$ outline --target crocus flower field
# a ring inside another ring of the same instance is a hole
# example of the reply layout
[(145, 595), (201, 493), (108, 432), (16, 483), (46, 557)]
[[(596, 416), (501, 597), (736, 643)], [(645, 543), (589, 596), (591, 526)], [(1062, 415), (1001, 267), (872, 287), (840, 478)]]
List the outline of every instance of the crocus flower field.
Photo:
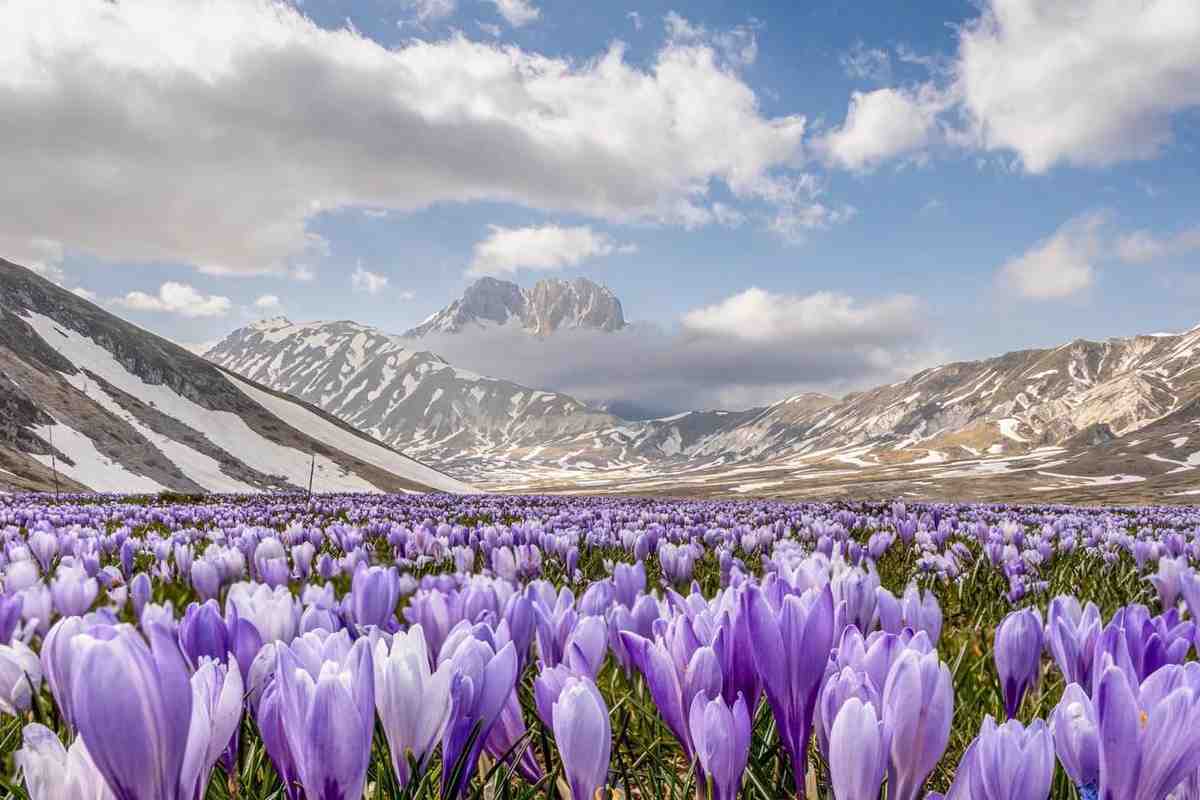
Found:
[(234, 498), (0, 497), (0, 782), (15, 797), (137, 800), (423, 798), (779, 798), (1012, 800), (1200, 798), (1200, 669), (1194, 620), (1200, 613), (1200, 514), (1194, 509), (681, 501), (617, 498), (296, 495)]

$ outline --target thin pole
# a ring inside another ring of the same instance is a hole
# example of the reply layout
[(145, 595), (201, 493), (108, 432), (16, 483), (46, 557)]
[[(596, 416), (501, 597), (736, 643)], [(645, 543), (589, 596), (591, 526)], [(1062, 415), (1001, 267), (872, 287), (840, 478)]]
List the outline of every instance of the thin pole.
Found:
[(312, 455), (312, 460), (310, 466), (310, 477), (308, 487), (308, 497), (311, 498), (313, 485), (313, 481), (315, 469), (315, 452)]
[(51, 449), (51, 458), (55, 489), (55, 497), (57, 503), (59, 499), (59, 481), (57, 473), (55, 451), (53, 440), (53, 425), (51, 425), (48, 430), (49, 441)]

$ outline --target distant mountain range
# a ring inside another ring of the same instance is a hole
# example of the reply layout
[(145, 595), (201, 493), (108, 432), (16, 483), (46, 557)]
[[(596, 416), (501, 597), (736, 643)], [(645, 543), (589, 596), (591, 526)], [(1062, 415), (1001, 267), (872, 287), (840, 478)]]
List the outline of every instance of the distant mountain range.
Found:
[(488, 278), (406, 335), (393, 335), (349, 321), (296, 323), (277, 317), (234, 330), (202, 359), (9, 262), (0, 261), (0, 491), (52, 488), (56, 469), (61, 488), (121, 491), (251, 491), (304, 488), (315, 456), (315, 488), (322, 490), (520, 490), (860, 497), (907, 496), (967, 500), (1200, 501), (1200, 329), (1018, 351), (989, 359), (939, 365), (896, 383), (839, 398), (805, 393), (756, 409), (693, 411), (653, 420), (626, 420), (564, 394), (462, 370), (426, 348), (424, 339), (503, 326), (540, 338), (583, 327), (615, 332), (627, 326), (618, 298), (589, 280), (541, 281), (531, 289)]
[[(284, 320), (268, 320), (234, 332), (206, 354), (216, 364), (319, 406), (393, 446), (439, 464), (452, 473), (493, 487), (558, 489), (620, 487), (633, 490), (806, 491), (815, 486), (841, 486), (876, 475), (885, 484), (904, 478), (935, 487), (939, 481), (978, 479), (999, 487), (1017, 476), (1025, 489), (1053, 497), (1062, 491), (1138, 484), (1165, 476), (1167, 485), (1185, 490), (1200, 462), (1200, 447), (1189, 448), (1200, 400), (1200, 330), (1096, 341), (1079, 340), (1051, 349), (1022, 350), (985, 360), (947, 364), (920, 372), (908, 380), (839, 398), (810, 393), (746, 411), (695, 411), (655, 420), (627, 421), (564, 395), (469, 373), (418, 347), (426, 332), (454, 333), (470, 326), (518, 325), (532, 335), (549, 336), (568, 326), (616, 330), (626, 325), (618, 298), (590, 281), (542, 281), (530, 291), (504, 281), (483, 278), (450, 305), (402, 337), (347, 322), (294, 324)], [(1117, 461), (1100, 463), (1099, 454), (1124, 453)], [(1152, 441), (1133, 434), (1161, 430)]]
[(39, 490), (141, 492), (246, 492), (305, 489), (310, 480), (317, 491), (471, 491), (473, 487), (389, 448), (333, 416), (268, 387), (234, 375), (168, 341), (128, 323), (22, 267), (0, 259), (0, 491)]

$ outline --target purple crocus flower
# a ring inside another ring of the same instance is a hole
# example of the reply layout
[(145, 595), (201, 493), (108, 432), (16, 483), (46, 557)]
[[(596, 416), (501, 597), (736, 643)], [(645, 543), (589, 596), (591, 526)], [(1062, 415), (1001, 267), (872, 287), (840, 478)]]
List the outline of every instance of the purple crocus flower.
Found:
[(152, 594), (152, 585), (149, 577), (144, 573), (138, 573), (130, 580), (129, 585), (130, 597), (133, 603), (134, 615), (135, 619), (140, 620), (145, 605), (150, 601)]
[(240, 672), (235, 664), (229, 665), (205, 658), (190, 679), (193, 697), (192, 712), (186, 751), (181, 779), (184, 796), (199, 800), (204, 798), (214, 765), (234, 740), (240, 724), (243, 706), (243, 685)]
[[(611, 652), (627, 673), (634, 667), (632, 659), (621, 634), (625, 631), (632, 632), (643, 638), (650, 638), (653, 634), (654, 622), (661, 618), (662, 610), (657, 599), (650, 595), (642, 595), (637, 598), (631, 610), (619, 604), (610, 609), (608, 617)], [(747, 648), (746, 656), (750, 656)], [(752, 660), (749, 666), (753, 667)]]
[(160, 626), (151, 626), (148, 645), (130, 626), (96, 626), (71, 638), (67, 645), (74, 652), (70, 676), (72, 704), (76, 725), (91, 757), (118, 800), (192, 800), (192, 786), (185, 781), (183, 772), (192, 714), (193, 696), (185, 661), (174, 639)]
[(1046, 800), (1049, 795), (1055, 767), (1053, 746), (1051, 734), (1043, 721), (1037, 719), (1026, 728), (1019, 721), (1010, 720), (999, 727), (989, 715), (985, 720), (971, 751), (969, 763), (960, 764), (959, 770), (966, 770), (971, 800)]
[[(1100, 672), (1092, 701), (1093, 709), (1084, 715), (1094, 715), (1099, 731), (1099, 800), (1161, 800), (1200, 768), (1200, 739), (1179, 733), (1200, 729), (1200, 664), (1192, 663), (1184, 667), (1169, 665), (1155, 672), (1139, 686), (1127, 671), (1115, 666), (1108, 666)], [(1083, 703), (1082, 694), (1076, 694), (1072, 701)]]
[[(272, 680), (262, 693), (256, 709), (256, 720), (263, 743), (268, 756), (283, 784), (284, 792), (289, 800), (301, 800), (303, 792), (297, 761), (298, 755), (291, 750), (284, 728), (281, 705), (281, 697), (278, 684)], [(275, 645), (268, 645), (266, 649), (274, 651)]]
[(393, 636), (390, 646), (381, 638), (374, 644), (375, 702), (390, 749), (393, 769), (400, 787), (404, 787), (410, 781), (409, 757), (415, 759), (418, 767), (422, 768), (443, 730), (449, 710), (449, 694), (450, 666), (447, 662), (432, 672), (422, 627), (418, 623), (407, 631)]
[(215, 565), (206, 559), (199, 559), (192, 562), (190, 570), (190, 576), (193, 587), (202, 600), (216, 599), (221, 585), (220, 573)]
[[(442, 772), (442, 793), (444, 800), (457, 797), (474, 771), (480, 753), (515, 684), (517, 661), (515, 649), (511, 642), (496, 651), (491, 643), (475, 637), (469, 637), (461, 642), (450, 656), (450, 712), (442, 742), (444, 763), (449, 766)], [(454, 769), (461, 763), (462, 767), (457, 782), (452, 782)], [(477, 735), (471, 739), (477, 728)]]
[(1187, 558), (1176, 559), (1164, 557), (1159, 559), (1156, 573), (1148, 576), (1147, 580), (1154, 585), (1158, 593), (1161, 605), (1164, 611), (1175, 608), (1181, 593), (1181, 579), (1184, 572), (1188, 570)]
[(400, 597), (399, 577), (394, 567), (371, 566), (358, 568), (354, 573), (350, 597), (350, 615), (360, 628), (372, 626), (391, 631), (397, 628), (394, 613)]
[(299, 601), (283, 586), (272, 588), (264, 584), (241, 582), (230, 586), (226, 594), (225, 607), (227, 621), (233, 631), (232, 620), (236, 618), (248, 622), (257, 630), (263, 644), (278, 641), (288, 643), (295, 639), (301, 611)]
[(307, 800), (343, 800), (362, 796), (371, 755), (371, 745), (375, 716), (374, 681), (371, 642), (365, 638), (356, 641), (342, 659), (325, 658), (319, 665), (310, 664), (310, 654), (281, 644), (276, 647), (277, 664), (274, 679), (278, 686), (280, 719), (287, 745), (293, 756)]
[(575, 672), (589, 675), (594, 679), (598, 675), (607, 654), (608, 630), (605, 618), (600, 616), (585, 616), (579, 620), (574, 629), (567, 638), (564, 649), (564, 661)]
[(890, 800), (913, 800), (918, 797), (925, 780), (942, 756), (948, 743), (954, 704), (953, 684), (949, 669), (940, 661), (936, 652), (921, 654), (913, 650), (905, 650), (897, 659), (888, 677), (883, 693), (883, 716), (892, 731), (888, 783)]
[(543, 774), (531, 748), (518, 746), (529, 731), (524, 720), (518, 695), (515, 691), (510, 693), (488, 737), (485, 747), (488, 753), (498, 759), (507, 759), (507, 763), (515, 763), (516, 770), (528, 783), (535, 784), (542, 779)]
[(59, 568), (50, 586), (54, 607), (62, 616), (78, 616), (87, 612), (95, 601), (99, 591), (99, 585), (96, 579), (88, 576), (82, 568), (65, 566), (65, 562)]
[(887, 768), (891, 734), (885, 722), (879, 718), (875, 705), (852, 696), (841, 707), (831, 726), (829, 744), (829, 770), (836, 800), (877, 800)]
[(194, 603), (189, 604), (178, 627), (179, 643), (190, 664), (194, 666), (198, 665), (203, 657), (224, 661), (234, 649), (228, 627), (220, 612), (220, 608), (214, 600), (209, 600), (202, 603)]
[(1103, 626), (1098, 606), (1090, 602), (1081, 607), (1079, 601), (1069, 594), (1051, 599), (1048, 609), (1045, 637), (1048, 648), (1067, 684), (1076, 683), (1091, 689), (1096, 646)]
[(1176, 610), (1152, 618), (1144, 605), (1132, 604), (1118, 610), (1099, 636), (1094, 657), (1093, 677), (1097, 675), (1102, 665), (1110, 659), (1119, 667), (1133, 672), (1137, 680), (1143, 680), (1165, 665), (1182, 663), (1191, 649), (1195, 626), (1191, 621), (1180, 622)]
[(829, 675), (822, 686), (814, 716), (818, 745), (822, 754), (828, 758), (830, 752), (829, 747), (832, 726), (842, 706), (851, 699), (855, 698), (876, 708), (881, 707), (880, 693), (871, 678), (864, 672), (860, 672), (853, 667), (848, 666)]
[(0, 592), (0, 644), (6, 644), (10, 643), (21, 619), (23, 599), (21, 595), (13, 592)]
[(56, 734), (41, 724), (31, 723), (22, 729), (23, 746), (13, 754), (14, 763), (25, 784), (30, 800), (115, 800), (115, 797), (89, 755), (82, 739), (77, 737), (69, 749), (64, 747)]
[(739, 696), (731, 709), (719, 694), (711, 699), (698, 692), (693, 699), (689, 713), (689, 727), (702, 774), (711, 782), (712, 800), (736, 800), (748, 760), (751, 734), (751, 722), (744, 698)]
[(1055, 750), (1061, 764), (1075, 786), (1080, 788), (1081, 793), (1090, 792), (1094, 798), (1099, 785), (1100, 769), (1100, 749), (1099, 726), (1094, 705), (1080, 684), (1072, 683), (1065, 690), (1051, 717)]
[(1192, 619), (1200, 621), (1200, 573), (1190, 568), (1179, 574), (1179, 592), (1183, 597), (1185, 605)]
[(634, 564), (619, 563), (614, 566), (612, 576), (615, 601), (631, 610), (639, 597), (645, 591), (647, 582), (644, 564), (641, 562)]
[(1037, 684), (1040, 676), (1041, 658), (1043, 646), (1043, 625), (1040, 613), (1035, 609), (1027, 608), (1009, 613), (996, 628), (994, 636), (994, 657), (1001, 684), (1006, 716), (1010, 719), (1015, 718), (1026, 692)]
[[(679, 636), (666, 640), (662, 635), (649, 640), (629, 632), (622, 632), (621, 637), (635, 667), (643, 676), (654, 703), (668, 728), (675, 736), (689, 762), (695, 756), (687, 718), (692, 700), (697, 693), (720, 694), (722, 685), (721, 668), (715, 652), (711, 647), (696, 647), (693, 651), (681, 642), (683, 637)], [(690, 627), (676, 625), (674, 629), (680, 631), (690, 631)], [(673, 627), (660, 623), (659, 627), (664, 633)], [(673, 623), (687, 623), (685, 618), (675, 617)]]
[(18, 716), (29, 710), (34, 695), (40, 688), (42, 680), (42, 668), (38, 655), (23, 642), (18, 640), (8, 644), (0, 644), (0, 714), (4, 714)]
[(907, 588), (900, 603), (905, 624), (915, 632), (923, 631), (927, 633), (932, 643), (936, 646), (939, 639), (943, 621), (941, 609), (936, 597), (932, 591), (928, 590), (922, 591), (914, 584), (910, 584)]
[(762, 591), (751, 583), (742, 596), (743, 611), (747, 616), (755, 660), (782, 740), (791, 760), (797, 796), (804, 799), (808, 741), (811, 734), (815, 705), (834, 637), (832, 593), (828, 587), (807, 590), (802, 596), (786, 595), (778, 609), (773, 608)]
[(566, 681), (553, 706), (553, 732), (573, 800), (592, 800), (598, 790), (606, 785), (610, 757), (611, 733), (607, 706), (594, 683), (586, 677), (572, 677)]

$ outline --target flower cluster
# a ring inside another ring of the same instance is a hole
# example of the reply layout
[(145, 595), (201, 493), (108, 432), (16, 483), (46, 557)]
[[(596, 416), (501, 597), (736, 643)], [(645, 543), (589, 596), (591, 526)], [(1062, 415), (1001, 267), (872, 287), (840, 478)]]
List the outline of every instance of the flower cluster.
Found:
[(1044, 800), (1070, 782), (1080, 797), (1128, 800), (1200, 799), (1200, 662), (1194, 661), (1200, 600), (1200, 514), (1188, 510), (881, 504), (800, 504), (603, 498), (348, 496), (209, 498), (172, 502), (105, 496), (0, 498), (0, 732), (6, 760), (32, 800), (65, 797), (168, 800), (234, 796), (324, 800), (385, 796), (460, 798), (500, 783), (590, 800), (600, 792), (737, 797), (922, 798)]

